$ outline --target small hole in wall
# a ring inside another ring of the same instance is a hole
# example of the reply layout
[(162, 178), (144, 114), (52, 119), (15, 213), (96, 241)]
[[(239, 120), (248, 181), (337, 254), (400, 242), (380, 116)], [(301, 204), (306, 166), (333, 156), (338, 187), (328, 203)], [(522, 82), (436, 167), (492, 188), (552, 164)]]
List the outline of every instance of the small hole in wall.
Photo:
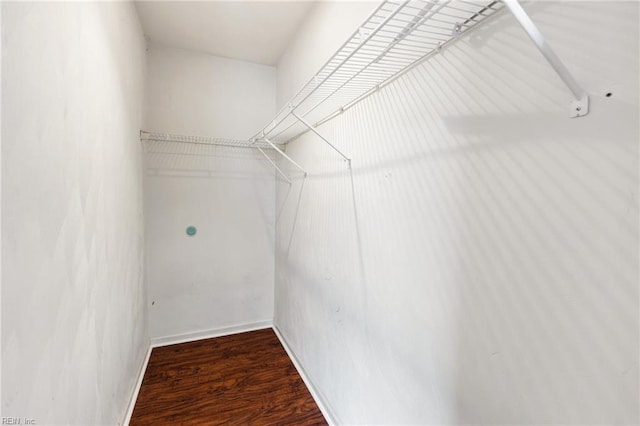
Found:
[(612, 93), (611, 92), (607, 92), (605, 96), (607, 97), (611, 97), (612, 95)]
[(152, 307), (155, 303), (155, 301), (152, 301)]

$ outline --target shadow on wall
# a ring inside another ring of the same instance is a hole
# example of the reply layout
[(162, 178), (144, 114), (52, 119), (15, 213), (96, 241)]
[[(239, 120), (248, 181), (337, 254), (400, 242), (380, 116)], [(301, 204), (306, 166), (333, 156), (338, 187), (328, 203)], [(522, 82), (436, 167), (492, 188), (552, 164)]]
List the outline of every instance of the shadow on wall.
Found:
[(580, 5), (542, 2), (531, 6), (532, 14), (544, 12), (540, 24), (556, 49), (592, 95), (591, 114), (578, 120), (566, 118), (571, 95), (507, 14), (501, 17), (319, 129), (354, 160), (351, 172), (311, 134), (290, 143), (287, 152), (311, 172), (308, 178), (289, 189), (278, 185), (281, 206), (276, 233), (276, 321), (341, 423), (558, 424), (617, 424), (638, 422), (638, 63), (637, 6), (634, 15), (625, 3), (587, 3)]

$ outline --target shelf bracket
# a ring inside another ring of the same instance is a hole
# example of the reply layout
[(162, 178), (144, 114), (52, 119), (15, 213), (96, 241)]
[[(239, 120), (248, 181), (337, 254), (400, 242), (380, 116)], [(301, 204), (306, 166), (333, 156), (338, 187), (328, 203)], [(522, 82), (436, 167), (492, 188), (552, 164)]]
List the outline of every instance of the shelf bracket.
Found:
[(310, 130), (314, 133), (326, 143), (341, 156), (347, 161), (349, 169), (351, 168), (351, 159), (346, 156), (339, 150), (328, 140), (317, 131), (314, 127), (301, 117), (296, 114), (292, 110), (290, 114), (294, 117)]
[(254, 145), (256, 149), (258, 149), (262, 154), (273, 166), (286, 181), (290, 184), (291, 184), (291, 180), (289, 178), (276, 164), (259, 146), (255, 145)]
[(304, 168), (291, 158), (283, 151), (280, 149), (266, 137), (263, 137), (258, 140), (263, 140), (292, 164), (304, 173), (304, 175), (306, 178), (308, 174)]
[(523, 9), (518, 0), (503, 0), (504, 3), (549, 63), (573, 94), (575, 99), (571, 102), (569, 112), (569, 117), (574, 118), (586, 115), (589, 111), (589, 96), (573, 77), (569, 71), (545, 40), (543, 36), (524, 9)]

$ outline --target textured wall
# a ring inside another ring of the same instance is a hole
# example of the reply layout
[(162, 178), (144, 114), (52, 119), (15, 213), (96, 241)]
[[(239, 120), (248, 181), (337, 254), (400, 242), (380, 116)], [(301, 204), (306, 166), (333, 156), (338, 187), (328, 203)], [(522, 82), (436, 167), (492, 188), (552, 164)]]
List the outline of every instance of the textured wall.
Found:
[(30, 417), (38, 424), (119, 424), (122, 420), (148, 346), (148, 338), (143, 279), (143, 230), (141, 146), (139, 142), (145, 61), (144, 38), (132, 3), (12, 3), (2, 2), (2, 199), (2, 416)]
[[(189, 335), (273, 320), (274, 245), (275, 235), (275, 187), (274, 168), (254, 149), (165, 142), (157, 143), (148, 142), (147, 146), (145, 187), (148, 301), (151, 337), (158, 338)], [(275, 113), (275, 68), (188, 51), (152, 45), (148, 57), (147, 106), (148, 120), (145, 126), (149, 131), (241, 139), (249, 137)], [(198, 228), (196, 236), (188, 237), (184, 231), (189, 224)]]
[[(592, 96), (592, 112), (582, 119), (567, 119), (570, 94), (507, 12), (318, 130), (354, 160), (351, 172), (333, 151), (311, 133), (288, 145), (288, 153), (310, 171), (309, 178), (277, 187), (276, 276), (275, 321), (338, 420), (345, 424), (637, 424), (638, 418), (638, 4), (634, 2), (538, 2), (527, 7), (554, 48)], [(332, 5), (322, 3), (301, 35), (309, 47), (330, 37)], [(314, 49), (300, 49), (278, 69), (314, 62)]]
[(146, 95), (146, 130), (160, 132), (237, 139), (248, 139), (274, 115), (276, 87), (276, 71), (274, 67), (218, 57), (208, 54), (170, 47), (151, 43), (148, 49), (148, 75)]
[(381, 1), (373, 1), (360, 0), (356, 1), (328, 1), (316, 3), (296, 34), (290, 41), (278, 64), (277, 71), (277, 105), (278, 109), (282, 108), (290, 99), (320, 68), (351, 35), (378, 5)]
[[(145, 198), (146, 216), (149, 327), (152, 338), (164, 338), (271, 321), (273, 317), (275, 208), (275, 182), (273, 169), (258, 152), (248, 148), (206, 147), (165, 142), (149, 144), (146, 159)], [(185, 231), (188, 225), (197, 226), (196, 236), (188, 236)]]

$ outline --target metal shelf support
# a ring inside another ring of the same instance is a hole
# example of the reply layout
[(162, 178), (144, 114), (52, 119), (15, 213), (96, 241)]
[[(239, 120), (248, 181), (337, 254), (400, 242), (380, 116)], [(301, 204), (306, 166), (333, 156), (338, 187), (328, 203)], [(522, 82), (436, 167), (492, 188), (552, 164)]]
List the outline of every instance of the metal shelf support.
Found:
[(349, 158), (338, 149), (328, 140), (323, 136), (309, 123), (301, 117), (294, 112), (292, 110), (290, 114), (294, 117), (306, 127), (314, 133), (326, 143), (341, 156), (346, 160), (348, 164), (348, 168), (351, 169), (351, 159)]
[(256, 149), (258, 149), (263, 155), (273, 166), (286, 181), (290, 184), (291, 184), (291, 180), (290, 179), (277, 165), (259, 146), (255, 145), (254, 145)]
[(569, 117), (574, 118), (584, 116), (589, 112), (589, 97), (585, 90), (580, 86), (566, 67), (555, 53), (547, 42), (542, 34), (522, 7), (518, 0), (503, 0), (503, 2), (519, 23), (551, 66), (556, 72), (572, 93), (575, 99), (570, 105)]
[(265, 142), (271, 146), (272, 148), (280, 154), (292, 164), (304, 173), (305, 178), (308, 174), (305, 169), (301, 166), (284, 152), (280, 149), (266, 137), (263, 137), (256, 140), (256, 141), (260, 140)]

